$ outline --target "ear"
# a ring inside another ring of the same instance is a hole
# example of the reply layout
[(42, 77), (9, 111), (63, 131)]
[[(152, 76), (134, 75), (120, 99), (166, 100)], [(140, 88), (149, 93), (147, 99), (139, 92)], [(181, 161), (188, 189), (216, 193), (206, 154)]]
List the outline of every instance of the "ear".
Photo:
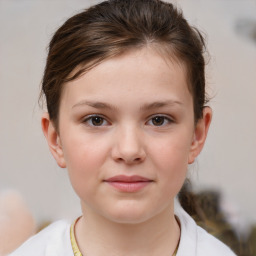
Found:
[(42, 116), (41, 120), (41, 124), (43, 132), (48, 143), (49, 148), (58, 165), (62, 168), (65, 168), (66, 166), (65, 160), (60, 139), (59, 134), (56, 130), (56, 129), (52, 121), (50, 120), (49, 115), (48, 113), (44, 113)]
[(212, 118), (212, 111), (210, 107), (205, 107), (203, 110), (203, 117), (200, 119), (198, 121), (195, 128), (194, 133), (193, 139), (191, 145), (188, 162), (190, 164), (192, 164), (203, 148), (204, 144), (205, 143), (208, 131)]

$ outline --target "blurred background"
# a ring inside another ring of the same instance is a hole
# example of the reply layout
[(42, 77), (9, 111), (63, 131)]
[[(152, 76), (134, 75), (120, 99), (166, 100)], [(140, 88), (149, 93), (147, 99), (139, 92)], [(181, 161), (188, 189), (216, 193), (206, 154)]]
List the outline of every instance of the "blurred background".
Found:
[[(192, 185), (189, 189), (194, 196), (201, 198), (202, 193), (213, 193), (218, 197), (212, 197), (219, 206), (230, 226), (241, 239), (245, 240), (252, 236), (252, 229), (256, 224), (256, 64), (256, 0), (178, 0), (172, 2), (176, 3), (183, 11), (189, 22), (205, 34), (208, 46), (207, 84), (208, 94), (212, 97), (210, 105), (213, 109), (214, 115), (208, 138), (203, 152), (189, 171), (189, 176)], [(0, 0), (0, 193), (9, 190), (17, 190), (24, 199), (35, 220), (38, 227), (50, 221), (62, 218), (74, 219), (80, 212), (79, 202), (69, 183), (66, 171), (59, 168), (50, 154), (40, 127), (40, 116), (43, 111), (38, 105), (39, 89), (45, 63), (48, 43), (55, 30), (68, 18), (83, 9), (100, 1), (67, 0)]]

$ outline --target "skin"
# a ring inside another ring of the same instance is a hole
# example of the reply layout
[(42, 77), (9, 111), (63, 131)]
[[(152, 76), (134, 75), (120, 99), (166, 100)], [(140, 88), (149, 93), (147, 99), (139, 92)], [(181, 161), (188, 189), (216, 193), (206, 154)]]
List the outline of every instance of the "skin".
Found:
[[(175, 250), (180, 236), (180, 228), (174, 216), (174, 198), (181, 188), (187, 173), (188, 164), (193, 163), (203, 147), (211, 119), (211, 108), (204, 108), (203, 118), (195, 125), (193, 111), (193, 100), (186, 81), (186, 74), (184, 66), (176, 61), (166, 60), (150, 47), (139, 50), (131, 51), (119, 56), (105, 61), (77, 79), (65, 84), (62, 94), (59, 115), (59, 132), (56, 131), (47, 113), (42, 116), (42, 127), (50, 149), (59, 166), (68, 169), (71, 184), (81, 200), (83, 216), (76, 225), (76, 236), (81, 252), (86, 255), (106, 256), (106, 250), (111, 251), (111, 255), (168, 255)], [(151, 181), (143, 188), (135, 192), (126, 192), (120, 191), (109, 184), (106, 180), (116, 175), (140, 175)], [(98, 119), (92, 119), (90, 115), (98, 115)]]

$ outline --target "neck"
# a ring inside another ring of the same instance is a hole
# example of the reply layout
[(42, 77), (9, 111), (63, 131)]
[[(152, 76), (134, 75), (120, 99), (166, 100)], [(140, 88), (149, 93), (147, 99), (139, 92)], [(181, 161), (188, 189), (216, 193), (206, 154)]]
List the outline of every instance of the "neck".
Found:
[(169, 207), (149, 220), (135, 224), (126, 224), (113, 222), (100, 215), (98, 215), (88, 209), (83, 208), (83, 217), (77, 223), (75, 231), (77, 242), (80, 250), (83, 255), (90, 256), (102, 256), (108, 254), (115, 256), (125, 255), (136, 256), (153, 255), (151, 256), (168, 255), (172, 255), (179, 241), (180, 233), (180, 229), (174, 215), (173, 207)]

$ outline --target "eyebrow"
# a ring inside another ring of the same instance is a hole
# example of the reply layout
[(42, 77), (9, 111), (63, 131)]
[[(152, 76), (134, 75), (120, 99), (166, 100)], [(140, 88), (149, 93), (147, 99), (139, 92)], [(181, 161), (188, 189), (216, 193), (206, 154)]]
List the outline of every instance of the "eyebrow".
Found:
[(80, 106), (86, 105), (97, 109), (116, 109), (116, 107), (112, 105), (107, 103), (90, 101), (82, 100), (84, 101), (81, 101), (72, 106), (72, 108), (74, 108)]
[[(152, 103), (146, 104), (145, 104), (139, 108), (142, 110), (148, 110), (171, 106), (177, 105), (181, 105), (183, 104), (179, 101), (173, 100), (167, 100), (165, 101), (157, 101)], [(76, 107), (82, 106), (85, 105), (98, 109), (117, 109), (117, 107), (111, 104), (107, 103), (94, 101), (89, 101), (83, 100), (79, 102), (72, 106), (72, 109)]]
[(179, 101), (173, 100), (168, 100), (164, 101), (158, 101), (148, 104), (143, 105), (141, 108), (143, 110), (148, 110), (160, 108), (165, 107), (178, 105), (182, 105), (183, 104)]

